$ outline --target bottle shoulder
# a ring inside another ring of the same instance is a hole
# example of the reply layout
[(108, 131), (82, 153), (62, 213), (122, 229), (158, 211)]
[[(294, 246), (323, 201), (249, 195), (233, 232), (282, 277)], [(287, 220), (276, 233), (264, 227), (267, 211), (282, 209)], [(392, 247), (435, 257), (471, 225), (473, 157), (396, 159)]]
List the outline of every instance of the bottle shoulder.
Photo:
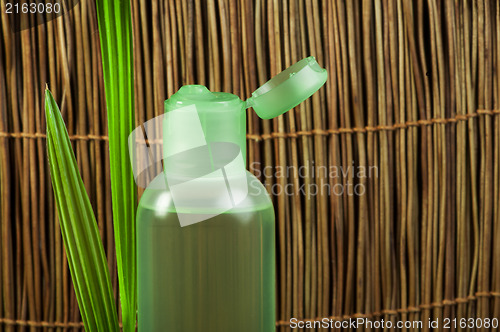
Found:
[(177, 199), (179, 196), (174, 187), (170, 188), (167, 180), (163, 173), (159, 174), (148, 186), (144, 192), (139, 202), (139, 209), (145, 209), (157, 211), (162, 211), (166, 213), (189, 213), (193, 212), (200, 213), (209, 213), (213, 206), (214, 199), (220, 196), (221, 200), (230, 196), (232, 207), (226, 211), (229, 213), (235, 213), (273, 209), (271, 200), (263, 184), (251, 173), (246, 171), (245, 178), (241, 179), (225, 179), (226, 188), (222, 185), (222, 181), (216, 182), (212, 179), (208, 180), (199, 180), (189, 189), (188, 196), (181, 200)]

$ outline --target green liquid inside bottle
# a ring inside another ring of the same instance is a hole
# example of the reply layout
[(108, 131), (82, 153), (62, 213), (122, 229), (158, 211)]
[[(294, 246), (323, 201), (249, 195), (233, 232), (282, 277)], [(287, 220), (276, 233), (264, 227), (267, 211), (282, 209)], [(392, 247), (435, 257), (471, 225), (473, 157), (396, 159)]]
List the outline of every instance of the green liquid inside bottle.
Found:
[(167, 331), (188, 332), (228, 332), (232, 331), (265, 332), (275, 331), (275, 247), (274, 210), (264, 188), (249, 172), (250, 185), (247, 199), (236, 208), (196, 224), (180, 227), (178, 214), (170, 209), (164, 210), (156, 208), (159, 204), (167, 203), (165, 199), (169, 195), (168, 190), (147, 189), (141, 200), (137, 215), (139, 318), (139, 330), (153, 332)]

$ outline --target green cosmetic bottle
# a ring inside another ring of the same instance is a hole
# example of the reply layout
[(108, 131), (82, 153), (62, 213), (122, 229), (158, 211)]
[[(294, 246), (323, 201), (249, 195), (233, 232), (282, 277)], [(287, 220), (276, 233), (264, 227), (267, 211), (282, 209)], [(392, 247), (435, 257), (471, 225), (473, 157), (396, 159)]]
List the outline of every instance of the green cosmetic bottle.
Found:
[(139, 203), (137, 218), (138, 320), (140, 332), (264, 332), (275, 331), (275, 218), (272, 203), (264, 187), (257, 178), (246, 170), (246, 109), (252, 107), (262, 119), (270, 119), (284, 113), (309, 97), (325, 83), (327, 74), (316, 62), (312, 56), (302, 60), (281, 73), (254, 92), (246, 103), (231, 93), (211, 92), (204, 86), (193, 85), (181, 87), (165, 104), (165, 113), (161, 120), (161, 126), (163, 145), (162, 153), (163, 169), (148, 185)]

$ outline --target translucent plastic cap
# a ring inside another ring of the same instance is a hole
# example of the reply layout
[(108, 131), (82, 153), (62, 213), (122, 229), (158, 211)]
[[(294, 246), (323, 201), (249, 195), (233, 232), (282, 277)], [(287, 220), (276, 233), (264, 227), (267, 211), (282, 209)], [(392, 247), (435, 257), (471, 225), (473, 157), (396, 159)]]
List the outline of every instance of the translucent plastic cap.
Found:
[[(134, 130), (129, 137), (129, 150), (136, 183), (145, 189), (163, 168), (167, 175), (175, 175), (176, 179), (180, 178), (193, 180), (200, 178), (206, 179), (222, 169), (227, 176), (245, 175), (246, 155), (246, 118), (248, 114), (245, 110), (251, 106), (262, 119), (270, 119), (276, 117), (293, 108), (316, 92), (327, 80), (327, 71), (321, 68), (313, 57), (309, 57), (296, 63), (270, 80), (254, 92), (246, 102), (234, 94), (222, 92), (211, 92), (203, 85), (187, 85), (182, 87), (165, 102), (165, 113), (150, 120)], [(193, 194), (190, 190), (188, 196)]]
[(260, 118), (265, 119), (270, 119), (278, 116), (286, 112), (299, 104), (308, 98), (324, 85), (327, 79), (327, 71), (319, 66), (314, 57), (310, 56), (294, 64), (271, 79), (254, 92), (251, 97), (247, 100), (247, 108), (252, 107)]

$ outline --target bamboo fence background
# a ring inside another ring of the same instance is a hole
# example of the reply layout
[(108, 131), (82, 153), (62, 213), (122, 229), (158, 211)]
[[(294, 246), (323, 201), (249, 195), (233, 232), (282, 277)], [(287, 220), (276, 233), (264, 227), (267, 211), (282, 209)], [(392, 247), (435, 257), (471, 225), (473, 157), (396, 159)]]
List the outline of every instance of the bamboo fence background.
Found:
[[(277, 324), (283, 332), (290, 318), (365, 317), (375, 320), (423, 320), (447, 317), (500, 317), (500, 228), (500, 3), (493, 0), (357, 0), (190, 0), (146, 1), (132, 0), (134, 20), (137, 124), (163, 113), (163, 101), (184, 84), (201, 83), (213, 90), (232, 92), (244, 98), (280, 70), (311, 54), (329, 71), (329, 80), (321, 91), (292, 111), (272, 121), (263, 121), (248, 113), (248, 162), (268, 176), (261, 177), (270, 190), (292, 183), (294, 195), (273, 195), (277, 219)], [(44, 25), (12, 34), (1, 1), (0, 70), (0, 213), (1, 217), (0, 268), (0, 331), (82, 331), (58, 225), (46, 159), (43, 93), (46, 81), (61, 106), (105, 244), (115, 290), (117, 281), (113, 239), (103, 82), (95, 4), (92, 0), (83, 0), (67, 14)], [(361, 184), (367, 191), (362, 195), (314, 193), (314, 189), (326, 186)], [(332, 167), (376, 167), (377, 176), (364, 176), (352, 171), (336, 178), (319, 170)], [(290, 176), (275, 174), (276, 167), (295, 166)], [(297, 170), (305, 165), (308, 175), (301, 177)]]

